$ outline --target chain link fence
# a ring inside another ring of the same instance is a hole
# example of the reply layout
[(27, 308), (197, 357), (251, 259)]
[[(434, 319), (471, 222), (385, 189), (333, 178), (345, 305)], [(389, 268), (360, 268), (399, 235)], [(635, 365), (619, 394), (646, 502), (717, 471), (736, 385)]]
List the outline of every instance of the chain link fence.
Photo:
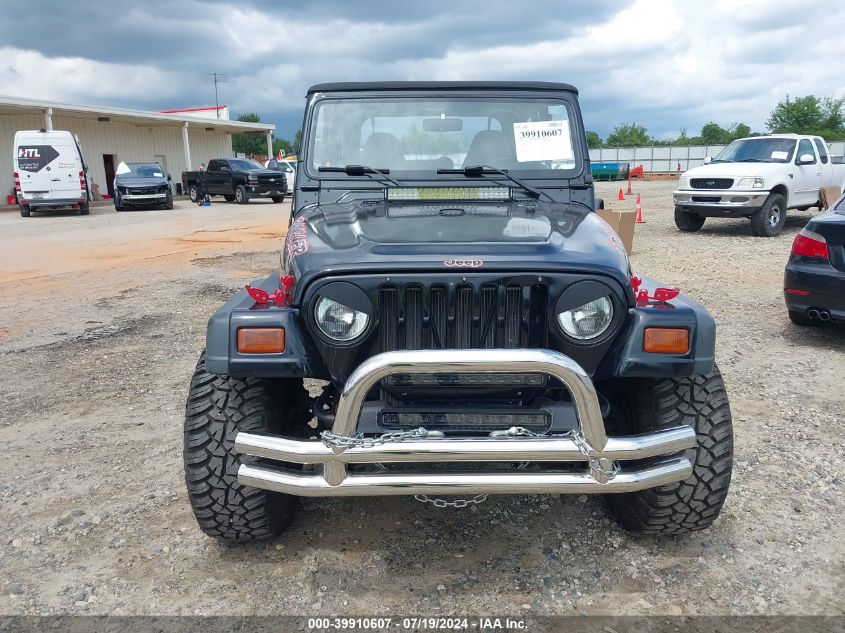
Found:
[[(660, 146), (603, 148), (589, 150), (591, 163), (605, 163), (610, 162), (629, 163), (631, 167), (642, 165), (645, 172), (682, 172), (702, 164), (706, 156), (715, 157), (726, 145), (690, 145), (688, 146)], [(829, 144), (829, 153), (833, 156), (842, 156), (845, 152), (845, 142), (834, 142)]]

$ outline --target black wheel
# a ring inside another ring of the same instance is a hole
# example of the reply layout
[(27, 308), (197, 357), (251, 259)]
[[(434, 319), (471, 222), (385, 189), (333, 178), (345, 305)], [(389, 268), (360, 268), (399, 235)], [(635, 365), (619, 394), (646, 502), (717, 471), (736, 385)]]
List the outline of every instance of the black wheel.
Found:
[(751, 223), (752, 233), (756, 236), (764, 236), (769, 237), (777, 235), (782, 229), (785, 223), (786, 217), (786, 199), (782, 194), (772, 193), (768, 197), (761, 208), (751, 215)]
[(682, 207), (676, 206), (674, 214), (676, 226), (680, 230), (686, 232), (694, 232), (699, 230), (703, 225), (705, 221), (705, 217), (693, 212), (687, 211)]
[(803, 312), (789, 310), (788, 313), (790, 319), (794, 324), (804, 326), (817, 326), (821, 324), (821, 321), (817, 320), (812, 320)]
[(229, 202), (231, 202), (235, 201), (235, 195), (233, 194), (225, 194), (224, 197), (225, 200)]
[(89, 215), (90, 211), (90, 203), (83, 203), (85, 204), (80, 204), (79, 207), (80, 215)]
[(173, 201), (172, 194), (168, 194), (165, 201), (164, 208), (166, 210), (172, 210), (174, 207)]
[(208, 535), (231, 541), (245, 541), (271, 538), (281, 533), (291, 522), (298, 502), (297, 497), (239, 485), (236, 475), (240, 463), (257, 463), (260, 459), (233, 453), (234, 437), (239, 430), (254, 432), (305, 436), (307, 422), (311, 416), (308, 395), (299, 379), (238, 378), (208, 374), (205, 370), (205, 352), (200, 357), (191, 382), (186, 408), (184, 436), (184, 464), (189, 500), (200, 528)]
[(196, 203), (199, 201), (200, 197), (198, 185), (194, 184), (191, 184), (188, 189), (189, 198), (191, 202)]
[(281, 203), (284, 201), (285, 197), (286, 196), (273, 196), (271, 198), (274, 203)]
[(120, 200), (119, 196), (116, 195), (114, 198), (114, 203), (115, 211), (118, 212), (123, 211), (125, 208), (122, 204)]
[(235, 187), (234, 197), (236, 204), (248, 204), (249, 200), (246, 189), (243, 185), (239, 185)]
[(30, 217), (31, 213), (30, 207), (27, 205), (21, 205), (23, 204), (19, 205), (19, 211), (21, 216), (24, 217)]
[(733, 457), (732, 419), (724, 383), (716, 367), (710, 373), (681, 379), (627, 380), (625, 386), (615, 390), (612, 399), (614, 411), (619, 413), (612, 422), (622, 433), (641, 433), (685, 424), (693, 427), (697, 434), (697, 446), (685, 452), (693, 466), (693, 474), (683, 481), (637, 492), (606, 495), (607, 502), (616, 517), (625, 528), (633, 532), (655, 535), (677, 534), (700, 530), (710, 526), (719, 515), (730, 485)]

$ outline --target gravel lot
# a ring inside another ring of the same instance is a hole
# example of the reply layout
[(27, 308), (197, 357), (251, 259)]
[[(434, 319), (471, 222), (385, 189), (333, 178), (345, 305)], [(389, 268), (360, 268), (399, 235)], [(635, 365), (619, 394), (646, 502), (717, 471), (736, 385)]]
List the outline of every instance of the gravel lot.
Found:
[[(792, 238), (814, 212), (793, 213), (777, 239), (753, 238), (747, 220), (709, 220), (698, 234), (679, 233), (672, 222), (671, 181), (636, 183), (648, 223), (637, 227), (633, 268), (677, 287), (712, 309), (719, 328), (717, 354), (730, 394), (735, 426), (736, 460), (733, 485), (721, 519), (709, 530), (688, 536), (658, 540), (632, 537), (617, 526), (598, 497), (494, 497), (475, 509), (439, 510), (407, 498), (306, 500), (291, 531), (275, 542), (235, 547), (221, 545), (199, 532), (187, 503), (181, 463), (182, 419), (187, 385), (203, 341), (206, 318), (241, 284), (275, 269), (289, 205), (216, 203), (208, 210), (180, 203), (176, 210), (115, 214), (111, 207), (95, 208), (89, 218), (66, 215), (22, 219), (15, 213), (0, 213), (0, 446), (0, 613), (5, 614), (371, 614), (375, 613), (692, 614), (843, 614), (843, 410), (845, 406), (845, 332), (835, 329), (801, 329), (788, 322), (781, 295), (782, 272)], [(598, 185), (606, 200), (613, 199), (620, 183)], [(612, 206), (633, 208), (632, 199)]]

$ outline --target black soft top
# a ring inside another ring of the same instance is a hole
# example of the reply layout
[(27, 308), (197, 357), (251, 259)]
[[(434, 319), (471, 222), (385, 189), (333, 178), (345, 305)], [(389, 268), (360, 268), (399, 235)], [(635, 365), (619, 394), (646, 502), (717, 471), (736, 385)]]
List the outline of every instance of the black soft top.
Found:
[(553, 82), (525, 81), (383, 81), (379, 82), (339, 82), (316, 84), (307, 91), (309, 95), (316, 92), (383, 91), (445, 90), (522, 90), (545, 91), (566, 91), (578, 94), (578, 89), (569, 84)]

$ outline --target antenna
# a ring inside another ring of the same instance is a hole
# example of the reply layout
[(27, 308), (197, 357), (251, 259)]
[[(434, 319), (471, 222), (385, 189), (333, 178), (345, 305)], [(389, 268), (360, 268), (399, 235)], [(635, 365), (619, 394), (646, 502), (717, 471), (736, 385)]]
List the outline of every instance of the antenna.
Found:
[(218, 83), (227, 83), (226, 74), (222, 73), (215, 73), (206, 73), (206, 83), (214, 83), (215, 95), (216, 115), (219, 120), (220, 117), (219, 107), (218, 88)]

